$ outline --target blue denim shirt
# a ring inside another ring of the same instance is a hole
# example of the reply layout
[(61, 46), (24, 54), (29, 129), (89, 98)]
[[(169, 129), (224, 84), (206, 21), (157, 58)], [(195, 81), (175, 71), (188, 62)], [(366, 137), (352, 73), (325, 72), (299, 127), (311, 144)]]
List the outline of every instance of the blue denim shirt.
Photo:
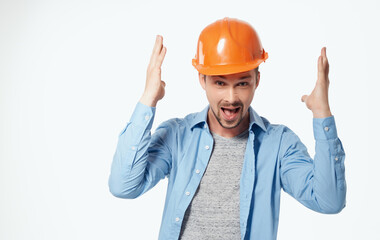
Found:
[[(328, 214), (339, 213), (345, 206), (346, 200), (346, 187), (344, 161), (345, 155), (342, 144), (338, 137), (334, 117), (320, 118), (313, 118), (313, 127), (315, 142), (315, 153), (314, 160), (310, 157), (305, 146), (294, 132), (284, 125), (272, 124), (266, 119), (259, 116), (250, 106), (249, 111), (250, 117), (249, 134), (240, 181), (240, 219), (241, 239), (250, 239), (269, 240), (276, 239), (277, 235), (279, 216), (281, 188), (306, 207), (318, 212)], [(133, 199), (138, 197), (153, 187), (162, 179), (168, 177), (167, 193), (159, 236), (163, 240), (178, 239), (185, 212), (192, 199), (201, 180), (213, 150), (213, 139), (207, 123), (207, 117), (208, 105), (202, 112), (190, 114), (183, 118), (174, 118), (160, 124), (151, 136), (151, 130), (156, 109), (138, 102), (130, 120), (120, 134), (109, 177), (109, 190), (115, 197)]]

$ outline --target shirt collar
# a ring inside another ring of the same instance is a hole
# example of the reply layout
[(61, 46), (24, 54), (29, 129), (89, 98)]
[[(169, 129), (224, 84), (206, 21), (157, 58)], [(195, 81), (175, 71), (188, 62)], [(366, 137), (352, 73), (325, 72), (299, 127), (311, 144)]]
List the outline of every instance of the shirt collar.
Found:
[[(196, 113), (193, 119), (192, 119), (190, 127), (192, 131), (194, 127), (204, 127), (207, 123), (207, 115), (209, 107), (209, 105), (208, 105), (200, 112)], [(249, 108), (250, 120), (249, 129), (252, 129), (254, 124), (258, 125), (263, 131), (267, 131), (267, 129), (262, 119), (257, 113), (256, 110), (255, 112), (251, 106)]]

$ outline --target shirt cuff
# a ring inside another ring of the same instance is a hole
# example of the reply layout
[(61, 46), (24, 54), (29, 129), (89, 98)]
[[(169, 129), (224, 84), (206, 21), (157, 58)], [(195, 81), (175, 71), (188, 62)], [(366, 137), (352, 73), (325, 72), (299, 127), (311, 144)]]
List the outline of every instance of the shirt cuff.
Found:
[(333, 139), (337, 138), (337, 132), (334, 115), (329, 117), (323, 118), (313, 118), (313, 126), (314, 136), (315, 140), (326, 140)]
[(150, 130), (152, 127), (153, 122), (156, 108), (155, 107), (151, 107), (141, 103), (142, 102), (138, 102), (131, 117), (130, 122), (137, 126), (139, 126), (145, 128), (146, 130)]

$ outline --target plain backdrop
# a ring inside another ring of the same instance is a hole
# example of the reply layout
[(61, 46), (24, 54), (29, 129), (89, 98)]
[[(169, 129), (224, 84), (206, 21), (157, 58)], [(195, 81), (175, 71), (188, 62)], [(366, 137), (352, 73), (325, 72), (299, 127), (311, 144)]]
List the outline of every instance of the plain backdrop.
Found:
[(138, 199), (130, 200), (116, 198), (108, 191), (108, 178), (118, 135), (128, 121), (144, 89), (146, 70), (156, 35), (162, 35), (167, 52), (162, 68), (162, 78), (167, 84), (165, 98), (158, 103), (153, 130), (163, 121), (173, 117), (183, 117), (189, 113), (200, 111), (207, 105), (207, 99), (198, 82), (197, 73), (191, 64), (200, 32), (208, 24), (225, 17), (239, 18), (248, 22), (257, 30), (264, 48), (269, 54), (268, 60), (260, 66), (261, 80), (252, 103), (253, 109), (273, 123), (285, 124), (297, 133), (309, 150), (310, 156), (314, 156), (314, 141), (312, 129), (312, 114), (301, 101), (301, 96), (312, 92), (317, 76), (317, 60), (322, 47), (326, 45), (330, 68), (330, 104), (346, 154), (347, 205), (341, 213), (333, 215), (319, 214), (308, 209), (282, 191), (278, 240), (329, 239), (380, 239), (379, 172), (379, 77), (379, 1), (336, 1), (332, 0), (304, 1), (300, 0), (286, 1), (119, 1), (115, 0), (101, 1), (70, 0), (66, 1), (40, 1), (0, 0), (0, 239), (9, 240), (18, 239), (157, 239), (164, 205), (167, 183), (167, 178)]

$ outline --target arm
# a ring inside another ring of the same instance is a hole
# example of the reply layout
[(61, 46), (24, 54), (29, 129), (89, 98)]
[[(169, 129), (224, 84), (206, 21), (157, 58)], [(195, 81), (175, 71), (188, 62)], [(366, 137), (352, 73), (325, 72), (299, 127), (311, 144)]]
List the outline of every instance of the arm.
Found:
[(345, 155), (341, 141), (338, 138), (335, 124), (335, 120), (331, 113), (328, 98), (328, 94), (329, 80), (328, 76), (329, 70), (329, 65), (326, 53), (326, 49), (324, 46), (318, 59), (318, 76), (316, 84), (311, 94), (302, 96), (301, 100), (313, 113), (313, 123), (314, 137), (316, 141), (315, 147), (316, 153), (313, 161), (308, 154), (306, 148), (301, 142), (299, 138), (289, 129), (285, 129), (282, 140), (280, 157), (282, 158), (280, 170), (281, 174), (281, 179), (284, 190), (294, 197), (304, 205), (316, 211), (324, 213), (336, 213), (342, 210), (345, 205), (346, 191), (345, 172), (344, 163)]
[(344, 165), (345, 153), (341, 142), (337, 135), (334, 116), (324, 118), (313, 118), (313, 126), (315, 142), (315, 153), (314, 160), (310, 157), (305, 146), (300, 140), (297, 135), (286, 127), (282, 137), (280, 153), (281, 158), (280, 163), (280, 171), (281, 183), (284, 190), (301, 203), (312, 210), (322, 213), (338, 213), (345, 207), (346, 191), (345, 170)]
[(171, 155), (169, 149), (165, 144), (165, 139), (168, 135), (169, 128), (164, 123), (160, 125), (152, 137), (150, 132), (152, 125), (157, 102), (163, 98), (165, 93), (165, 82), (161, 80), (161, 67), (166, 53), (166, 49), (163, 45), (163, 36), (157, 35), (156, 40), (148, 67), (144, 94), (141, 98), (134, 111), (130, 120), (124, 130), (120, 133), (117, 148), (113, 160), (108, 184), (110, 191), (114, 196), (122, 198), (135, 198), (146, 192), (169, 173), (171, 166)]
[(108, 184), (110, 191), (114, 196), (122, 198), (135, 198), (141, 195), (153, 187), (170, 172), (171, 166), (171, 152), (165, 142), (170, 130), (166, 123), (161, 124), (151, 137), (151, 129), (154, 117), (155, 108), (147, 106), (139, 102), (136, 107), (130, 121), (122, 132), (120, 133), (116, 151), (114, 155)]

